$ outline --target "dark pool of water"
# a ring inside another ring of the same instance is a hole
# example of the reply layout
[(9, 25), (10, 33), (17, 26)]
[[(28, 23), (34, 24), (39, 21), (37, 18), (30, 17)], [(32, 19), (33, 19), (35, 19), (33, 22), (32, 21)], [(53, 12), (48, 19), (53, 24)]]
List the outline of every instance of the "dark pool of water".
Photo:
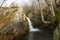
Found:
[(28, 40), (53, 40), (53, 33), (47, 32), (48, 31), (43, 31), (41, 32), (33, 32), (29, 33), (29, 37)]
[(28, 37), (27, 35), (26, 39), (23, 38), (23, 40), (49, 40), (53, 40), (53, 33), (48, 31), (41, 31), (39, 32), (29, 32)]

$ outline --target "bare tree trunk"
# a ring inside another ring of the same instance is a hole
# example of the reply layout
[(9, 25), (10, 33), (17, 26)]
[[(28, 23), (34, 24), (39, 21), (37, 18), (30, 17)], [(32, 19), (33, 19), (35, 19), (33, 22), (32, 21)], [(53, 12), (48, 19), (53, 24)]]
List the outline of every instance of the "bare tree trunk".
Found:
[(54, 31), (54, 40), (59, 40), (59, 31), (57, 27)]
[(54, 38), (52, 39), (56, 40), (60, 40), (60, 22), (58, 27), (56, 27), (56, 29), (54, 31)]
[(0, 5), (2, 6), (4, 4), (5, 0), (3, 0), (2, 4)]
[(43, 23), (50, 23), (50, 21), (46, 21), (44, 18), (43, 13), (44, 15), (43, 11), (42, 2), (40, 0), (40, 4), (41, 16)]

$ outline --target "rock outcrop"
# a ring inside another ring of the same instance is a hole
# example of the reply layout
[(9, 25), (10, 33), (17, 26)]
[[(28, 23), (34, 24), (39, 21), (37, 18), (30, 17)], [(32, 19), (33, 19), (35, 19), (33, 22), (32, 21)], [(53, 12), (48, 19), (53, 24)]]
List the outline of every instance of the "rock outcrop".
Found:
[(24, 35), (28, 33), (28, 28), (29, 30), (27, 20), (26, 19), (22, 11), (22, 14), (20, 9), (19, 11), (19, 8), (16, 6), (14, 6), (9, 8), (5, 7), (0, 7), (1, 8), (0, 11), (0, 40), (15, 40), (20, 39), (17, 37), (21, 37), (20, 38)]

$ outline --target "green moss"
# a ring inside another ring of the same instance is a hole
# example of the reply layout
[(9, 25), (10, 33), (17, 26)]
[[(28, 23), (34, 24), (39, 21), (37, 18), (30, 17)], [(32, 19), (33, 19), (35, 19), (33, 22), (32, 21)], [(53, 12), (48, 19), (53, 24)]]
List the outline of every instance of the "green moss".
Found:
[(60, 22), (60, 7), (58, 8), (57, 8), (55, 12), (56, 12), (56, 16)]

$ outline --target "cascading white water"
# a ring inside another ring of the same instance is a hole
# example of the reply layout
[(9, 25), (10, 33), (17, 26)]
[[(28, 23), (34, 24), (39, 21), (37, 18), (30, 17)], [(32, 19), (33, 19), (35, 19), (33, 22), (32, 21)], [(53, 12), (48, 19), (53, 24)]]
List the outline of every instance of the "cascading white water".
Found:
[(28, 21), (29, 27), (30, 30), (28, 31), (32, 32), (39, 31), (39, 29), (35, 28), (33, 28), (31, 21), (28, 17), (26, 17)]

